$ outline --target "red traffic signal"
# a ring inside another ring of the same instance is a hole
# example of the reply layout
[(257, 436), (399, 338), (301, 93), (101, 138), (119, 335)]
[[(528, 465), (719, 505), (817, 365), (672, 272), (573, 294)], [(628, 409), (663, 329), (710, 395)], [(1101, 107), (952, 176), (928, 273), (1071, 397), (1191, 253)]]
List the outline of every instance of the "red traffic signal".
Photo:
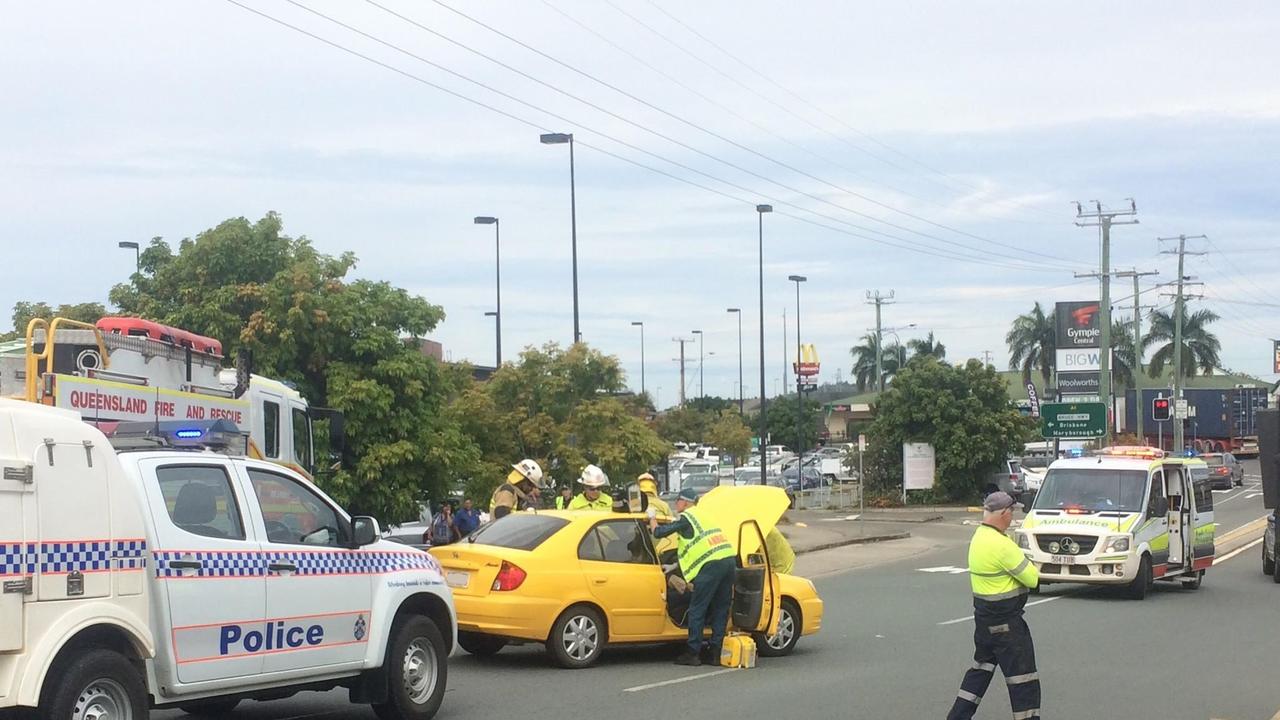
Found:
[(1171, 418), (1171, 402), (1170, 398), (1158, 397), (1153, 399), (1152, 404), (1152, 415), (1154, 420), (1159, 421), (1169, 421)]

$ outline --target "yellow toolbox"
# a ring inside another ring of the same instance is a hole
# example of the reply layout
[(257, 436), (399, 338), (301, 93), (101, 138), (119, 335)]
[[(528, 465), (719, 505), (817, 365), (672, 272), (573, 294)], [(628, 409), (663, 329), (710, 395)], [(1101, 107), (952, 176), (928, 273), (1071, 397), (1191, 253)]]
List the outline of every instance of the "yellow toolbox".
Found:
[(725, 667), (738, 668), (754, 668), (757, 663), (757, 650), (755, 641), (751, 635), (743, 633), (730, 633), (725, 638), (722, 646), (720, 664)]

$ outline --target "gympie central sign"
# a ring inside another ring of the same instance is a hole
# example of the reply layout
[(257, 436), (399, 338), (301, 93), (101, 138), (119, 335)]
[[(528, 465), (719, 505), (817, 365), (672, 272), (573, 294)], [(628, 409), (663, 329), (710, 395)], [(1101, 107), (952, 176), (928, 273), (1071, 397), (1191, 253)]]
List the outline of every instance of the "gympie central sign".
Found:
[(1055, 309), (1056, 341), (1057, 349), (1099, 348), (1101, 334), (1100, 313), (1100, 304), (1096, 301), (1056, 302)]

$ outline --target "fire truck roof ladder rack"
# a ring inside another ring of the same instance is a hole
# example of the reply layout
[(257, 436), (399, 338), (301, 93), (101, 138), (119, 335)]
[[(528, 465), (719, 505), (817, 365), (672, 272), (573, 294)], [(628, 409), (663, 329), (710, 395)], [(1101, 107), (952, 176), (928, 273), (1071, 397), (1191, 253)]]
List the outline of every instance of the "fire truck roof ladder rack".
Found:
[(236, 398), (234, 391), (226, 388), (205, 386), (193, 384), (188, 384), (184, 386), (184, 390), (188, 392), (207, 395), (229, 398)]
[(106, 370), (92, 368), (87, 370), (87, 376), (91, 379), (103, 380), (123, 383), (141, 386), (147, 386), (150, 384), (148, 378), (141, 376), (114, 372)]

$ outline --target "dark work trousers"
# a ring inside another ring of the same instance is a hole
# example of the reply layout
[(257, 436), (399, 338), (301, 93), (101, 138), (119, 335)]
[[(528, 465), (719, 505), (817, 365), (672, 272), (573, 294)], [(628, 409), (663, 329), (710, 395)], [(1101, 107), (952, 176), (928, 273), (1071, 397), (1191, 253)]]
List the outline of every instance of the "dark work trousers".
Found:
[(732, 600), (732, 593), (736, 564), (735, 558), (729, 557), (709, 562), (700, 569), (693, 583), (693, 592), (688, 614), (688, 650), (697, 655), (703, 646), (703, 633), (709, 617), (712, 634), (708, 646), (713, 655), (718, 658), (726, 631)]
[(998, 665), (1007, 683), (1014, 720), (1040, 719), (1041, 690), (1036, 667), (1033, 643), (1029, 628), (1020, 615), (1002, 621), (977, 617), (974, 637), (975, 649), (973, 665), (964, 675), (957, 698), (947, 716), (948, 720), (965, 720), (973, 718)]

